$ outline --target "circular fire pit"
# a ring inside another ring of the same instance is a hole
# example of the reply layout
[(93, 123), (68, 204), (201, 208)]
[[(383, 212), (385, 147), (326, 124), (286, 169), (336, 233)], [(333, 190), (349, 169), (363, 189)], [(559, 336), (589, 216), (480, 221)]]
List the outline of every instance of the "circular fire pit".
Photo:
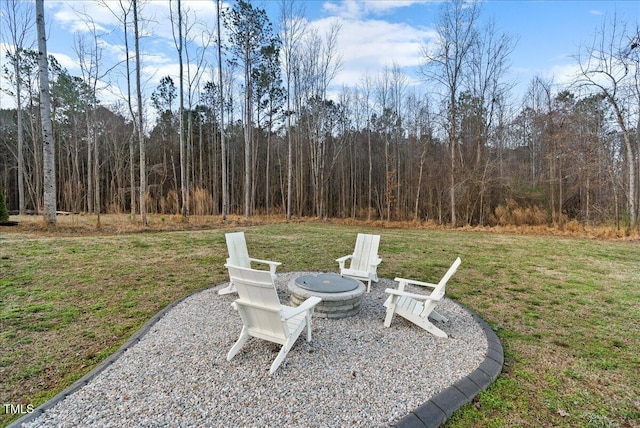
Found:
[(314, 316), (321, 318), (327, 318), (338, 319), (356, 315), (360, 310), (361, 300), (366, 288), (363, 283), (357, 280), (334, 273), (322, 273), (320, 274), (305, 275), (291, 280), (288, 285), (291, 295), (290, 301), (292, 306), (297, 306), (304, 302), (308, 297), (315, 296), (319, 297), (323, 300), (315, 307)]

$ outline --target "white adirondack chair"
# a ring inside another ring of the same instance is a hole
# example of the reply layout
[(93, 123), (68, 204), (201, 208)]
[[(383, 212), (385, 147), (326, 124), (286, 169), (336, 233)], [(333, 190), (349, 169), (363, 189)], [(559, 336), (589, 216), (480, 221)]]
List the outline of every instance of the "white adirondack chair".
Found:
[[(244, 232), (226, 233), (225, 236), (229, 257), (225, 263), (246, 268), (252, 268), (251, 262), (269, 265), (269, 272), (275, 281), (276, 275), (276, 268), (282, 263), (272, 261), (257, 259), (249, 257)], [(236, 287), (232, 279), (228, 286), (218, 291), (218, 294), (228, 294), (236, 292)]]
[(307, 325), (307, 341), (311, 341), (311, 321), (314, 307), (322, 300), (318, 297), (310, 297), (297, 307), (281, 305), (278, 296), (272, 277), (269, 272), (250, 269), (226, 264), (227, 269), (232, 280), (236, 285), (239, 297), (232, 305), (239, 313), (244, 324), (239, 338), (227, 354), (227, 360), (230, 361), (240, 350), (250, 337), (254, 337), (283, 345), (278, 355), (270, 367), (270, 374), (274, 373), (281, 364), (303, 330)]
[[(454, 262), (438, 284), (428, 283), (400, 278), (395, 278), (399, 285), (397, 290), (388, 288), (384, 291), (390, 295), (384, 304), (387, 309), (384, 326), (389, 327), (394, 315), (397, 314), (405, 318), (438, 337), (448, 338), (447, 334), (430, 322), (429, 317), (435, 320), (445, 322), (449, 320), (434, 310), (437, 304), (445, 296), (445, 288), (448, 281), (455, 273), (462, 260), (458, 257)], [(430, 295), (425, 295), (412, 293), (405, 291), (405, 286), (409, 284), (433, 288)]]
[[(360, 280), (367, 281), (367, 292), (370, 292), (371, 282), (378, 282), (377, 270), (377, 266), (381, 263), (382, 259), (378, 257), (378, 250), (380, 239), (380, 235), (362, 234), (358, 233), (355, 248), (352, 254), (336, 259), (339, 264), (340, 274)], [(345, 262), (351, 258), (349, 268), (345, 268)]]

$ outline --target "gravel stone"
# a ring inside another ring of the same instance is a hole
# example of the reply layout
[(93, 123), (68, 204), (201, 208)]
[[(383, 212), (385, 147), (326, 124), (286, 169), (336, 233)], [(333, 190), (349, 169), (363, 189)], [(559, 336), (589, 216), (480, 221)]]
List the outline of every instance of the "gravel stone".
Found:
[[(484, 359), (488, 346), (485, 335), (470, 313), (447, 297), (435, 309), (448, 318), (448, 322), (435, 324), (450, 335), (448, 339), (437, 338), (397, 315), (389, 328), (384, 328), (385, 309), (382, 304), (386, 298), (384, 288), (396, 288), (395, 282), (383, 278), (363, 297), (361, 311), (355, 316), (342, 319), (312, 319), (312, 342), (307, 342), (304, 331), (273, 377), (267, 373), (281, 346), (252, 338), (229, 363), (225, 356), (238, 337), (243, 324), (231, 305), (238, 295), (217, 295), (216, 291), (228, 284), (222, 284), (192, 295), (167, 312), (140, 340), (90, 382), (30, 422), (23, 427), (220, 427), (243, 426), (332, 427), (343, 426), (372, 427), (392, 425), (429, 399), (476, 369)], [(281, 302), (289, 305), (288, 281), (293, 278), (310, 272), (279, 273), (276, 283)]]

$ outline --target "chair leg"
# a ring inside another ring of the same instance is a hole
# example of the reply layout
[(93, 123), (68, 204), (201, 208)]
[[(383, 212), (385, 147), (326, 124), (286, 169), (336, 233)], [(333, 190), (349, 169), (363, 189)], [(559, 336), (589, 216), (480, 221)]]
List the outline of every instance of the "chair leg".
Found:
[(228, 286), (217, 291), (219, 295), (224, 295), (234, 293), (238, 292), (237, 291), (236, 286), (232, 283), (231, 282)]
[(371, 282), (371, 278), (369, 278), (368, 281), (367, 292), (370, 292)]
[(437, 337), (446, 338), (448, 338), (448, 336), (445, 332), (438, 328), (430, 322), (426, 322), (421, 325), (424, 329), (433, 335)]
[(288, 341), (282, 347), (278, 355), (272, 364), (270, 368), (269, 374), (272, 375), (279, 367), (287, 355), (292, 345), (293, 344)]
[(311, 331), (312, 315), (312, 311), (308, 311), (306, 316), (307, 332), (307, 342), (310, 342), (311, 340)]
[(437, 321), (446, 322), (448, 321), (448, 319), (434, 310), (433, 310), (429, 316), (435, 320)]
[(385, 316), (384, 326), (388, 328), (390, 325), (395, 314), (395, 309), (396, 303), (392, 300), (389, 305), (386, 312), (386, 318)]
[(246, 329), (246, 328), (243, 327), (239, 338), (229, 351), (226, 358), (228, 362), (229, 361), (234, 357), (248, 340), (250, 336), (249, 335)]

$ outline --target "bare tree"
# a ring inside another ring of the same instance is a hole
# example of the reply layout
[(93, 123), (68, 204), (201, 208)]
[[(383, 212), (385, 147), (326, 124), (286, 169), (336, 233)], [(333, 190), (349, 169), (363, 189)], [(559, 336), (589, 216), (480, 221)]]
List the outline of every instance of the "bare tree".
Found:
[[(468, 172), (469, 185), (465, 186), (467, 193), (466, 198), (467, 218), (475, 216), (483, 223), (486, 192), (489, 189), (485, 181), (488, 177), (487, 171), (492, 161), (488, 152), (488, 144), (492, 134), (496, 129), (499, 114), (503, 113), (511, 85), (504, 80), (508, 69), (508, 59), (515, 46), (513, 38), (506, 33), (498, 34), (494, 21), (489, 21), (479, 32), (476, 42), (472, 46), (469, 57), (469, 72), (464, 77), (469, 109), (468, 113), (472, 116), (468, 122), (471, 128), (462, 144), (467, 146), (467, 155), (466, 164)], [(472, 210), (480, 210), (474, 214)]]
[(24, 179), (24, 133), (22, 99), (22, 55), (27, 43), (26, 38), (33, 26), (33, 11), (29, 5), (18, 0), (7, 0), (3, 3), (2, 14), (4, 25), (1, 27), (9, 34), (4, 37), (11, 42), (8, 52), (13, 55), (13, 63), (15, 76), (17, 120), (17, 137), (18, 145), (17, 149), (19, 213), (23, 215), (26, 209)]
[(295, 54), (306, 30), (306, 22), (303, 18), (304, 14), (304, 10), (302, 6), (295, 8), (295, 0), (281, 0), (280, 26), (281, 25), (280, 37), (282, 45), (282, 54), (286, 83), (286, 95), (287, 105), (286, 109), (287, 125), (287, 188), (286, 211), (286, 218), (291, 219), (292, 194), (293, 176), (293, 146), (292, 117), (294, 113), (291, 106), (292, 94), (293, 64)]
[(55, 144), (53, 133), (51, 115), (51, 101), (49, 85), (48, 66), (44, 10), (43, 0), (36, 0), (36, 16), (38, 37), (39, 59), (40, 106), (42, 126), (43, 144), (44, 176), (44, 196), (43, 213), (45, 221), (52, 225), (56, 225), (56, 218), (57, 204), (55, 156)]
[(124, 62), (126, 69), (125, 73), (126, 83), (126, 100), (128, 113), (131, 119), (134, 124), (132, 132), (128, 139), (129, 143), (129, 184), (130, 206), (131, 220), (135, 222), (136, 212), (136, 183), (135, 164), (136, 140), (138, 139), (137, 128), (138, 123), (134, 109), (132, 97), (131, 78), (131, 55), (129, 43), (129, 17), (132, 12), (133, 3), (122, 0), (118, 0), (118, 4), (120, 11), (119, 13), (112, 9), (106, 0), (101, 0), (103, 5), (116, 17), (122, 26), (124, 38), (125, 54), (125, 58)]
[(384, 179), (384, 195), (385, 213), (383, 218), (390, 220), (391, 215), (392, 175), (392, 169), (390, 148), (392, 129), (396, 121), (394, 112), (391, 107), (391, 94), (390, 71), (388, 66), (387, 65), (378, 77), (377, 82), (376, 94), (380, 112), (377, 123), (377, 128), (382, 134), (384, 149), (385, 170)]
[(221, 155), (222, 171), (221, 169), (222, 179), (222, 218), (225, 222), (228, 213), (229, 205), (228, 201), (229, 197), (227, 178), (228, 178), (227, 165), (227, 152), (224, 125), (224, 96), (222, 70), (222, 50), (221, 27), (221, 21), (220, 23), (222, 2), (223, 1), (219, 0), (216, 7), (217, 41), (218, 67), (219, 106), (220, 114), (220, 133)]
[(41, 122), (38, 111), (40, 106), (35, 104), (39, 97), (38, 93), (39, 67), (39, 56), (37, 50), (27, 49), (22, 51), (22, 67), (21, 74), (22, 82), (25, 86), (26, 97), (27, 105), (23, 114), (27, 117), (28, 133), (31, 137), (31, 145), (22, 147), (26, 149), (25, 155), (30, 155), (29, 161), (25, 161), (24, 166), (27, 191), (33, 206), (37, 212), (42, 212), (43, 182), (43, 158), (42, 139), (37, 136), (41, 134)]
[(183, 39), (183, 16), (181, 6), (181, 0), (177, 0), (177, 11), (176, 13), (177, 25), (174, 20), (174, 13), (172, 10), (172, 1), (170, 0), (169, 5), (173, 36), (178, 55), (179, 69), (179, 143), (180, 156), (181, 202), (181, 213), (184, 218), (188, 218), (189, 214), (189, 191), (187, 171), (186, 138), (185, 134), (184, 113), (184, 76), (183, 53), (184, 44)]
[(452, 227), (456, 225), (456, 150), (458, 143), (457, 129), (458, 125), (458, 112), (456, 108), (457, 100), (462, 88), (464, 76), (467, 71), (469, 57), (471, 50), (477, 39), (476, 25), (480, 14), (480, 5), (475, 1), (454, 0), (443, 4), (438, 20), (437, 27), (438, 38), (433, 48), (427, 45), (423, 45), (423, 55), (425, 62), (422, 71), (424, 76), (427, 80), (440, 86), (445, 91), (441, 94), (447, 106), (447, 122), (446, 126), (449, 144), (450, 166), (449, 176), (450, 180), (450, 215)]
[(367, 136), (368, 169), (367, 213), (367, 221), (371, 220), (372, 202), (372, 174), (373, 170), (371, 136), (371, 124), (370, 101), (373, 83), (367, 72), (362, 79), (360, 87), (363, 95), (363, 101), (366, 118)]
[[(184, 218), (188, 218), (190, 209), (190, 195), (191, 167), (193, 147), (192, 135), (194, 102), (194, 96), (204, 69), (205, 53), (212, 39), (212, 33), (201, 26), (196, 17), (189, 9), (183, 9), (181, 0), (177, 0), (177, 12), (173, 12), (170, 1), (170, 19), (172, 23), (173, 38), (178, 53), (179, 65), (179, 78), (180, 82), (179, 89), (180, 93), (179, 97), (180, 149), (181, 188), (182, 202), (181, 213)], [(195, 71), (191, 60), (193, 55), (191, 47), (195, 42), (195, 33), (201, 34), (201, 40), (198, 41), (199, 47), (196, 52)], [(185, 113), (185, 92), (187, 97), (187, 110)], [(202, 165), (199, 170), (202, 176)], [(185, 80), (187, 87), (185, 91)]]
[(80, 13), (87, 26), (90, 39), (85, 35), (75, 36), (75, 44), (74, 48), (78, 57), (83, 80), (87, 89), (83, 97), (87, 130), (87, 194), (88, 210), (96, 213), (98, 228), (100, 225), (101, 202), (100, 177), (100, 166), (96, 112), (98, 107), (97, 90), (98, 81), (111, 71), (109, 70), (101, 74), (102, 50), (98, 43), (99, 37), (97, 26), (93, 18), (86, 11)]
[(143, 109), (142, 98), (140, 48), (139, 44), (140, 38), (139, 32), (138, 7), (138, 0), (132, 0), (135, 50), (136, 76), (137, 112), (136, 123), (136, 127), (138, 135), (140, 162), (140, 187), (139, 192), (141, 221), (144, 226), (148, 225), (146, 207), (146, 189), (147, 185), (146, 168), (146, 152), (145, 139), (143, 125)]
[[(633, 119), (628, 113), (640, 104), (637, 75), (640, 71), (640, 64), (634, 51), (640, 48), (637, 31), (630, 30), (627, 24), (621, 19), (614, 15), (609, 23), (605, 17), (601, 26), (595, 34), (591, 45), (582, 48), (576, 59), (580, 69), (578, 84), (593, 89), (602, 94), (613, 110), (615, 119), (623, 138), (625, 149), (628, 183), (628, 193), (627, 204), (631, 229), (638, 226), (637, 216), (637, 204), (636, 197), (637, 187), (635, 167), (636, 163), (636, 151), (633, 146), (631, 134), (634, 126), (629, 122)], [(632, 101), (634, 105), (628, 105)]]
[(335, 21), (322, 37), (317, 31), (311, 31), (307, 33), (304, 47), (305, 53), (302, 66), (304, 70), (305, 90), (308, 114), (306, 120), (311, 168), (314, 203), (314, 208), (318, 217), (325, 217), (325, 175), (327, 171), (327, 131), (332, 127), (329, 120), (333, 105), (327, 99), (327, 92), (330, 84), (340, 67), (341, 59), (337, 51), (337, 40), (340, 30), (340, 25)]
[(407, 76), (403, 74), (398, 64), (394, 62), (391, 67), (391, 101), (392, 107), (398, 119), (398, 121), (394, 129), (393, 140), (394, 145), (395, 163), (394, 169), (395, 175), (395, 183), (392, 184), (395, 190), (396, 212), (397, 216), (401, 217), (402, 187), (401, 183), (402, 171), (402, 167), (401, 163), (403, 156), (401, 156), (400, 151), (404, 116), (403, 111), (403, 101), (405, 97), (404, 93), (406, 89)]
[(419, 209), (423, 183), (424, 169), (427, 159), (428, 150), (433, 142), (433, 127), (434, 129), (432, 114), (429, 103), (429, 99), (425, 96), (424, 103), (420, 102), (414, 94), (413, 99), (414, 104), (413, 109), (415, 116), (414, 123), (415, 129), (413, 133), (421, 148), (419, 160), (419, 168), (418, 177), (414, 207), (414, 220), (419, 220)]
[(511, 85), (503, 81), (508, 69), (508, 59), (515, 46), (513, 38), (507, 34), (498, 34), (494, 21), (490, 21), (480, 32), (476, 43), (472, 46), (469, 64), (471, 72), (465, 77), (470, 93), (479, 101), (480, 115), (483, 125), (476, 146), (475, 162), (478, 166), (482, 159), (482, 150), (489, 137), (489, 133), (493, 125), (500, 102), (504, 102)]

